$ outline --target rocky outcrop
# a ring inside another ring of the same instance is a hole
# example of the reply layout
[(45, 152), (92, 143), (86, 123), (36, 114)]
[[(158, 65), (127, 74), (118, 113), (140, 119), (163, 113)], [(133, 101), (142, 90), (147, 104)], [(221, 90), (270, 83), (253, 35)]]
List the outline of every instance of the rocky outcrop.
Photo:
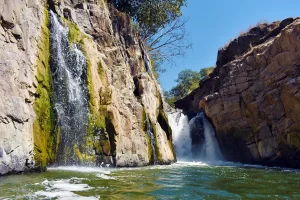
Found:
[(35, 99), (36, 88), (39, 83), (35, 77), (37, 73), (37, 66), (39, 46), (39, 42), (42, 36), (42, 25), (44, 18), (44, 1), (29, 1), (29, 2), (13, 0), (2, 0), (0, 3), (0, 13), (1, 18), (0, 23), (0, 111), (0, 174), (4, 174), (10, 172), (14, 172), (23, 171), (30, 168), (33, 163), (33, 125), (35, 118), (35, 114), (33, 106)]
[[(146, 118), (150, 120), (155, 137), (157, 163), (172, 163), (175, 159), (172, 142), (172, 135), (164, 111), (159, 84), (151, 74), (151, 64), (142, 43), (132, 28), (130, 18), (126, 15), (117, 11), (102, 1), (48, 1), (50, 8), (54, 8), (70, 31), (69, 36), (70, 41), (81, 46), (88, 61), (87, 68), (87, 75), (89, 94), (89, 104), (90, 112), (86, 143), (73, 148), (81, 162), (92, 161), (96, 166), (105, 163), (120, 166), (140, 166), (154, 163), (151, 148), (151, 142), (145, 128)], [(53, 89), (51, 79), (49, 57), (50, 57), (49, 42), (48, 15), (46, 2), (40, 1), (33, 1), (25, 2), (0, 0), (1, 15), (0, 32), (0, 68), (1, 72), (0, 89), (0, 174), (25, 171), (37, 168), (43, 168), (47, 165), (55, 163), (55, 158), (60, 135), (53, 106)]]
[[(188, 96), (180, 101), (176, 102), (176, 106), (187, 111), (203, 110), (214, 125), (221, 150), (227, 160), (249, 163), (254, 163), (300, 168), (300, 128), (300, 119), (298, 115), (300, 105), (299, 101), (300, 79), (299, 69), (300, 63), (300, 19), (286, 19), (279, 23), (264, 26), (273, 28), (265, 33), (262, 29), (263, 34), (259, 34), (254, 40), (249, 40), (249, 44), (241, 44), (244, 47), (234, 46), (239, 49), (245, 49), (244, 52), (229, 50), (230, 46), (238, 41), (242, 38), (237, 38), (229, 45), (227, 49), (221, 49), (218, 56), (217, 67), (209, 78), (200, 82), (200, 87), (194, 91)], [(252, 46), (248, 47), (251, 42)]]

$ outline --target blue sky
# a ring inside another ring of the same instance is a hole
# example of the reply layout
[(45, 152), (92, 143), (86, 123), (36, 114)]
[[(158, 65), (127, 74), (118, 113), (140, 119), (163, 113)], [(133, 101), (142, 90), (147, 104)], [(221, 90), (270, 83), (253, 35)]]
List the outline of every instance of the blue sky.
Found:
[(228, 42), (231, 38), (235, 38), (242, 31), (247, 30), (250, 25), (254, 25), (259, 21), (266, 21), (271, 22), (284, 19), (288, 17), (296, 17), (300, 16), (300, 0), (247, 0), (243, 1), (233, 0), (187, 0), (188, 6), (183, 9), (183, 15), (185, 18), (189, 18), (186, 28), (188, 33), (188, 39), (193, 45), (192, 49), (188, 50), (185, 57), (175, 58), (176, 66), (168, 66), (167, 71), (160, 76), (159, 80), (164, 90), (168, 90), (177, 84), (173, 81), (176, 79), (179, 72), (184, 69), (190, 69), (198, 71), (202, 68), (215, 65), (218, 49)]

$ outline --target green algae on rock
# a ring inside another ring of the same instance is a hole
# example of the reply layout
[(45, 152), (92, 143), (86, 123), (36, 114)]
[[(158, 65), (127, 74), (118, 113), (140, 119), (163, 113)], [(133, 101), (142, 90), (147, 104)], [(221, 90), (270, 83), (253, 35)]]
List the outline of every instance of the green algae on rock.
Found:
[(37, 63), (37, 73), (36, 78), (38, 83), (36, 92), (35, 96), (34, 109), (36, 116), (36, 118), (33, 124), (33, 131), (34, 143), (35, 155), (34, 153), (35, 163), (36, 167), (43, 169), (50, 163), (54, 163), (55, 159), (55, 155), (57, 148), (57, 144), (59, 132), (59, 129), (56, 129), (55, 124), (55, 115), (53, 109), (53, 90), (51, 74), (50, 65), (50, 41), (49, 20), (48, 11), (45, 7), (44, 12), (44, 21), (42, 25), (42, 29), (41, 40), (39, 44), (39, 51)]

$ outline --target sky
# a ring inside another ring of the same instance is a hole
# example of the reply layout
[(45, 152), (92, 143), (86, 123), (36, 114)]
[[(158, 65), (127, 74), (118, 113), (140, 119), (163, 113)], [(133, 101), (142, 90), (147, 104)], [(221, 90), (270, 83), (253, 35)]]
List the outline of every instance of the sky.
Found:
[(165, 66), (167, 71), (161, 74), (159, 80), (163, 89), (165, 90), (169, 90), (176, 85), (175, 79), (176, 79), (179, 72), (185, 69), (190, 69), (198, 71), (202, 68), (214, 66), (216, 62), (217, 54), (218, 49), (222, 47), (232, 39), (238, 36), (240, 32), (248, 29), (250, 25), (254, 25), (261, 21), (273, 22), (274, 21), (282, 20), (289, 17), (296, 17), (300, 16), (300, 0), (243, 0), (187, 0), (187, 6), (182, 9), (184, 18), (188, 18), (189, 20), (186, 25), (186, 29), (188, 33), (188, 41), (192, 43), (192, 48), (187, 51), (185, 56), (174, 59), (176, 66)]

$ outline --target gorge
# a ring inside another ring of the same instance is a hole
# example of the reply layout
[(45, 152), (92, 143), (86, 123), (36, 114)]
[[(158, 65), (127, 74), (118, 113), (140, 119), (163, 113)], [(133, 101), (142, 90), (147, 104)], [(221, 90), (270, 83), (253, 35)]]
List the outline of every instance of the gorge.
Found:
[(300, 106), (300, 18), (290, 18), (271, 23), (260, 23), (240, 35), (218, 51), (216, 66), (211, 74), (199, 82), (199, 87), (175, 103), (175, 108), (171, 108), (165, 101), (161, 87), (155, 76), (154, 62), (145, 43), (138, 34), (135, 22), (130, 16), (117, 10), (108, 0), (0, 0), (0, 170), (0, 199), (175, 199), (274, 199), (299, 198), (300, 162), (300, 119), (298, 113)]

